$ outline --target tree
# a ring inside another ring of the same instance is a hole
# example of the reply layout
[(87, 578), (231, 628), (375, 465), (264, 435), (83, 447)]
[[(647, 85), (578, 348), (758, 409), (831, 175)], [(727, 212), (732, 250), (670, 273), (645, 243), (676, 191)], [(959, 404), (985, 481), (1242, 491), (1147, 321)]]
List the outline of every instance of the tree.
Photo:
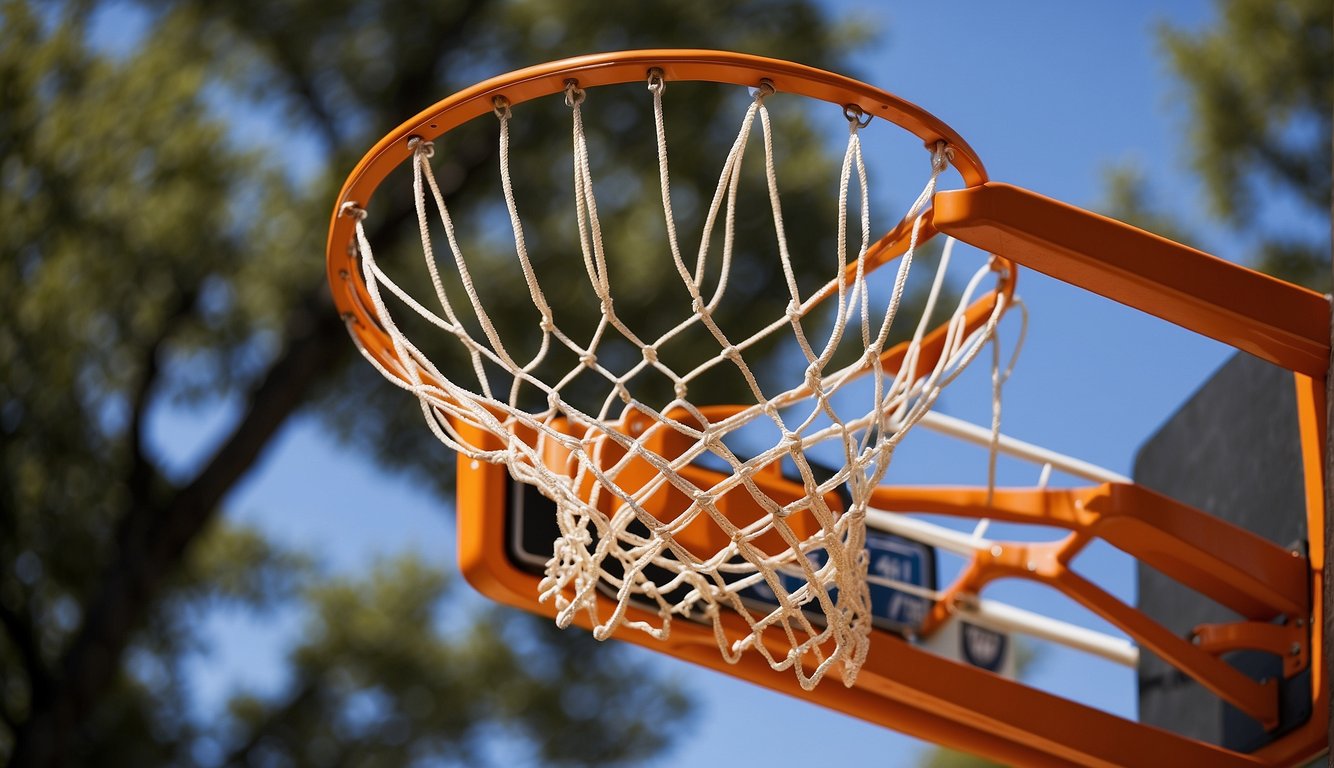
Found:
[[(0, 300), (9, 311), (0, 329), (0, 747), (14, 766), (182, 763), (398, 765), (424, 759), (472, 764), (490, 758), (483, 737), (499, 729), (516, 735), (514, 748), (545, 763), (602, 763), (632, 761), (657, 751), (689, 708), (681, 692), (650, 676), (624, 687), (625, 662), (612, 645), (587, 653), (588, 638), (499, 610), (476, 613), (467, 632), (433, 632), (432, 615), (452, 601), (452, 579), (420, 561), (388, 562), (362, 580), (328, 574), (302, 553), (283, 550), (224, 519), (229, 493), (258, 465), (275, 434), (297, 414), (317, 414), (332, 433), (357, 442), (369, 456), (445, 489), (449, 459), (429, 439), (412, 404), (358, 361), (322, 284), (322, 226), (340, 178), (380, 134), (437, 97), (489, 74), (575, 52), (670, 45), (741, 48), (837, 69), (844, 36), (806, 0), (739, 0), (675, 4), (671, 12), (647, 13), (634, 3), (450, 0), (423, 4), (368, 0), (98, 3), (5, 1), (0, 7), (0, 213)], [(291, 658), (291, 686), (275, 699), (238, 698), (218, 721), (199, 723), (182, 714), (189, 693), (180, 658), (203, 640), (193, 617), (221, 602), (256, 610), (303, 610), (310, 626)], [(151, 441), (148, 421), (169, 408), (233, 404), (237, 417), (215, 450), (193, 467), (169, 469)], [(448, 174), (463, 210), (494, 174), (494, 128), (459, 132)], [(506, 649), (517, 632), (540, 651), (540, 664)], [(758, 302), (782, 291), (764, 291), (779, 277), (760, 275), (750, 285)], [(529, 217), (538, 232), (554, 225), (554, 205)], [(829, 165), (819, 143), (811, 142), (804, 163)], [(525, 151), (539, 159), (553, 144), (535, 135)], [(696, 103), (693, 118), (707, 122), (720, 103)], [(340, 392), (372, 392), (353, 407)], [(815, 245), (804, 232), (793, 232), (798, 247)], [(603, 701), (595, 713), (577, 702)]]
[[(1334, 52), (1334, 8), (1321, 0), (1217, 0), (1217, 26), (1197, 32), (1165, 26), (1158, 31), (1164, 53), (1177, 77), (1190, 114), (1186, 134), (1193, 168), (1203, 183), (1213, 215), (1248, 244), (1250, 266), (1324, 292), (1330, 289), (1329, 221), (1331, 198), (1331, 138), (1333, 134), (1334, 76), (1329, 65)], [(1109, 196), (1113, 213), (1170, 236), (1181, 231), (1170, 213), (1151, 215), (1150, 192), (1131, 170), (1114, 172)]]

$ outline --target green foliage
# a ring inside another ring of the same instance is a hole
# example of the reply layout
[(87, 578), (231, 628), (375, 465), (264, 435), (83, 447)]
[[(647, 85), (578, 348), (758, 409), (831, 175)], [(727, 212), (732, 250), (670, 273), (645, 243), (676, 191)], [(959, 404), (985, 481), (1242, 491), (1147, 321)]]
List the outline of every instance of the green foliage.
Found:
[(941, 749), (937, 749), (930, 752), (922, 764), (922, 768), (1000, 768), (1001, 764), (972, 755)]
[[(422, 426), (414, 404), (358, 360), (323, 286), (323, 225), (342, 176), (380, 135), (442, 95), (496, 72), (565, 55), (625, 47), (691, 46), (743, 49), (841, 70), (842, 34), (805, 0), (735, 0), (678, 4), (654, 14), (635, 4), (363, 0), (106, 3), (0, 1), (0, 301), (7, 310), (0, 338), (0, 748), (13, 765), (326, 764), (341, 760), (371, 765), (522, 759), (545, 764), (609, 764), (643, 759), (661, 750), (689, 712), (683, 693), (657, 676), (629, 668), (619, 649), (505, 611), (476, 609), (439, 572), (417, 561), (387, 562), (364, 578), (327, 574), (313, 559), (221, 522), (229, 494), (257, 465), (275, 434), (296, 413), (310, 413), (374, 460), (412, 470), (445, 490), (448, 459)], [(217, 611), (307, 616), (308, 628), (291, 652), (289, 682), (271, 697), (239, 693), (224, 715), (198, 718), (185, 662), (210, 652), (203, 620)], [(495, 125), (484, 120), (450, 137), (439, 168), (462, 220), (485, 220), (495, 182)], [(173, 410), (234, 413), (220, 438), (193, 457), (165, 456), (151, 438), (154, 419)], [(567, 180), (533, 174), (525, 217), (539, 241), (569, 225)], [(794, 180), (820, 177), (834, 167), (802, 114), (784, 116)], [(628, 222), (646, 221), (656, 203), (650, 163), (607, 208)], [(568, 151), (568, 137), (530, 120), (520, 163), (537, 168)], [(655, 303), (663, 288), (632, 271), (641, 245), (628, 238), (613, 244), (633, 302)], [(732, 103), (700, 96), (671, 129), (686, 136), (695, 124), (732, 127)], [(642, 115), (617, 123), (616, 95), (589, 113), (594, 140), (627, 131), (651, 137)], [(778, 273), (752, 266), (736, 298), (782, 308)], [(729, 137), (702, 131), (673, 152), (682, 167), (715, 154)], [(828, 195), (805, 191), (784, 202), (821, 223), (833, 214)], [(746, 241), (772, 242), (766, 217), (747, 209), (742, 215)], [(374, 224), (390, 261), (405, 237), (388, 215)], [(794, 234), (800, 252), (828, 252), (815, 225)], [(701, 196), (716, 180), (678, 178), (681, 194)], [(504, 754), (491, 754), (497, 735), (507, 737)], [(554, 265), (571, 254), (556, 248), (546, 256)]]
[[(638, 677), (615, 649), (598, 645), (584, 634), (565, 636), (545, 621), (497, 609), (467, 613), (463, 622), (450, 606), (451, 579), (412, 557), (379, 565), (366, 582), (335, 580), (315, 585), (306, 596), (313, 611), (301, 645), (292, 652), (293, 694), (276, 704), (245, 696), (232, 700), (231, 715), (251, 737), (229, 756), (228, 763), (322, 765), (341, 760), (356, 765), (402, 766), (417, 762), (477, 765), (522, 759), (550, 765), (623, 763), (651, 755), (664, 746), (669, 734), (651, 724), (677, 722), (687, 709), (683, 694), (671, 686), (626, 684)], [(633, 711), (637, 716), (624, 723), (625, 729), (607, 727), (608, 712)], [(508, 738), (498, 747), (494, 724), (500, 724)]]
[[(199, 284), (210, 271), (226, 269), (236, 256), (235, 243), (225, 235), (225, 192), (246, 169), (247, 159), (225, 151), (200, 152), (223, 134), (196, 95), (203, 80), (202, 70), (168, 42), (136, 53), (122, 64), (97, 55), (85, 47), (86, 17), (76, 13), (44, 19), (21, 3), (9, 2), (0, 25), (0, 152), (4, 194), (0, 196), (0, 214), (10, 223), (0, 229), (0, 300), (8, 310), (0, 335), (0, 541), (0, 563), (28, 562), (35, 576), (0, 579), (0, 604), (41, 630), (31, 651), (47, 662), (55, 658), (77, 625), (77, 604), (97, 586), (101, 561), (121, 515), (137, 494), (146, 498), (161, 490), (135, 452), (141, 448), (131, 422), (143, 416), (162, 344), (169, 334), (196, 326)], [(15, 690), (21, 677), (7, 675), (6, 695), (26, 698)], [(211, 229), (220, 236), (200, 240), (195, 235)]]
[[(1218, 0), (1218, 23), (1211, 28), (1195, 31), (1164, 27), (1160, 32), (1163, 49), (1180, 82), (1181, 95), (1189, 110), (1188, 148), (1214, 212), (1223, 223), (1252, 243), (1251, 266), (1324, 292), (1330, 289), (1331, 136), (1334, 132), (1334, 7), (1324, 0)], [(1143, 218), (1151, 208), (1149, 192), (1123, 173), (1111, 185), (1111, 210), (1116, 215), (1166, 233), (1176, 231), (1169, 213)]]
[(1182, 84), (1192, 112), (1190, 142), (1197, 172), (1201, 175), (1216, 210), (1229, 221), (1241, 225), (1253, 224), (1258, 196), (1267, 185), (1279, 186), (1317, 212), (1328, 213), (1331, 187), (1331, 109), (1334, 105), (1334, 74), (1329, 63), (1334, 59), (1334, 7), (1321, 0), (1219, 0), (1219, 25), (1197, 33), (1165, 27), (1161, 41)]

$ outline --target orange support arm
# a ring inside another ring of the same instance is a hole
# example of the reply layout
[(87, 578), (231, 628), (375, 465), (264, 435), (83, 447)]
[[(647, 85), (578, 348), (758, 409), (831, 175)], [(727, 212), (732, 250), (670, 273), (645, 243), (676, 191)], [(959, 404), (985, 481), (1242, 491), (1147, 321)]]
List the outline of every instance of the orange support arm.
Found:
[[(1302, 617), (1309, 615), (1308, 561), (1252, 533), (1138, 486), (1111, 483), (1084, 489), (998, 489), (990, 494), (982, 488), (928, 488), (880, 487), (873, 494), (871, 505), (888, 511), (923, 512), (1065, 528), (1073, 533), (1063, 540), (1044, 543), (1001, 543), (976, 553), (966, 569), (935, 606), (922, 632), (929, 633), (948, 617), (953, 599), (980, 592), (988, 583), (1003, 578), (1019, 578), (1045, 584), (1069, 596), (1132, 636), (1136, 641), (1270, 728), (1278, 723), (1277, 685), (1256, 683), (1216, 657), (1223, 650), (1274, 639), (1249, 623), (1235, 631), (1217, 627), (1203, 628), (1205, 647), (1180, 637), (1075, 573), (1069, 563), (1094, 537), (1102, 539), (1182, 583), (1254, 620), (1267, 621), (1279, 616)], [(1284, 643), (1298, 643), (1298, 652), (1287, 668), (1298, 672), (1307, 652), (1304, 632), (1284, 632)]]
[(873, 492), (870, 506), (887, 511), (929, 513), (1064, 528), (1078, 533), (1082, 540), (1098, 537), (1160, 571), (1251, 619), (1268, 620), (1280, 615), (1306, 616), (1310, 608), (1306, 599), (1309, 560), (1248, 531), (1138, 485), (1109, 483), (1080, 489), (997, 488), (989, 501), (986, 488), (970, 488), (883, 486)]
[(939, 231), (1025, 266), (1223, 342), (1288, 369), (1321, 378), (1329, 365), (1330, 304), (1324, 296), (1103, 216), (1010, 185), (990, 182), (973, 187), (938, 193), (934, 199), (933, 224)]
[(1140, 645), (1150, 650), (1224, 699), (1271, 729), (1278, 723), (1277, 684), (1259, 684), (1191, 642), (1182, 638), (1069, 569), (1067, 564), (1089, 539), (1073, 533), (1067, 540), (1045, 543), (1001, 543), (991, 551), (979, 551), (965, 570), (933, 608), (922, 631), (929, 634), (949, 616), (952, 602), (966, 595), (978, 594), (989, 582), (1004, 578), (1019, 578), (1045, 584), (1066, 595), (1127, 633)]

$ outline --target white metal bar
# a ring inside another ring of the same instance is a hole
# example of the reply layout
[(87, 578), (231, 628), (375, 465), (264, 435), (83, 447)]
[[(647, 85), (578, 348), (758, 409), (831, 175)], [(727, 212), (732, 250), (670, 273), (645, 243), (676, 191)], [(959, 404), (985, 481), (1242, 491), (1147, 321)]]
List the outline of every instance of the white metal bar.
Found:
[[(1075, 625), (1001, 602), (973, 597), (959, 602), (954, 607), (956, 614), (996, 631), (1020, 633), (1053, 642), (1133, 668), (1138, 664), (1138, 648), (1129, 640)], [(867, 521), (869, 527), (899, 535), (967, 557), (997, 545), (994, 541), (899, 514), (868, 508)], [(1001, 434), (997, 442), (997, 449), (1004, 454), (1056, 469), (1072, 476), (1095, 482), (1131, 483), (1130, 479), (1117, 472)], [(928, 411), (919, 424), (938, 433), (985, 447), (991, 446), (992, 430), (934, 411)]]
[[(955, 607), (956, 612), (983, 626), (1002, 632), (1016, 632), (1051, 641), (1131, 667), (1138, 664), (1138, 648), (1130, 641), (1048, 617), (998, 601), (975, 598), (959, 602)], [(996, 546), (995, 542), (921, 520), (881, 510), (867, 509), (867, 525), (876, 530), (892, 533), (965, 556)]]
[(892, 533), (965, 556), (970, 556), (977, 551), (989, 549), (994, 543), (990, 540), (892, 512), (868, 508), (866, 512), (868, 526), (874, 529)]
[[(1033, 462), (1040, 465), (1049, 464), (1056, 469), (1077, 477), (1096, 482), (1131, 483), (1131, 479), (1107, 469), (1003, 434), (999, 436), (998, 449), (1001, 453)], [(928, 411), (918, 424), (934, 431), (985, 447), (990, 447), (992, 436), (991, 429), (934, 411)]]
[(1133, 668), (1138, 667), (1139, 649), (1129, 640), (1075, 625), (994, 600), (978, 599), (974, 601), (962, 600), (955, 605), (956, 615), (965, 616), (970, 620), (994, 630), (1005, 632), (1016, 632), (1047, 640)]

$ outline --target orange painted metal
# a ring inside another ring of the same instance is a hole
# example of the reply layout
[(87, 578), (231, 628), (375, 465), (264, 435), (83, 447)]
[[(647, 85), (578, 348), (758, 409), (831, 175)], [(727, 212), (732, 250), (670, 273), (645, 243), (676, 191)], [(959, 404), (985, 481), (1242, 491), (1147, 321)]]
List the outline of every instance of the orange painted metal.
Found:
[(1230, 703), (1271, 728), (1278, 723), (1277, 685), (1256, 683), (1197, 644), (1180, 637), (1075, 573), (1069, 564), (1093, 539), (1102, 539), (1187, 586), (1253, 620), (1267, 621), (1281, 616), (1303, 620), (1311, 611), (1307, 582), (1311, 564), (1305, 558), (1238, 527), (1139, 486), (1111, 483), (1084, 489), (998, 489), (992, 494), (985, 489), (879, 487), (871, 505), (889, 511), (913, 511), (1066, 528), (1073, 532), (1065, 539), (1049, 543), (997, 542), (991, 550), (979, 551), (931, 612), (924, 632), (930, 633), (950, 615), (953, 602), (979, 593), (991, 582), (1005, 578), (1020, 578), (1046, 584), (1080, 603)]
[(1192, 641), (1202, 650), (1215, 656), (1243, 649), (1256, 650), (1282, 657), (1284, 661), (1284, 677), (1291, 677), (1305, 669), (1309, 663), (1308, 634), (1305, 627), (1305, 619), (1297, 619), (1284, 624), (1277, 624), (1261, 622), (1237, 622), (1225, 624), (1203, 624), (1194, 628)]
[[(1327, 747), (1329, 688), (1323, 665), (1323, 604), (1309, 596), (1321, 594), (1325, 557), (1322, 536), (1310, 536), (1308, 560), (1209, 516), (1134, 485), (1111, 484), (1074, 490), (1001, 489), (989, 498), (982, 489), (885, 488), (877, 492), (877, 507), (1062, 527), (1072, 532), (1066, 539), (1047, 543), (1002, 542), (978, 554), (933, 609), (931, 622), (939, 624), (953, 600), (969, 599), (998, 578), (1019, 578), (1046, 584), (1083, 604), (1222, 697), (1267, 725), (1278, 721), (1275, 685), (1253, 682), (1218, 660), (1217, 654), (1237, 648), (1287, 649), (1285, 674), (1310, 669), (1312, 715), (1307, 722), (1250, 755), (1233, 752), (1117, 717), (926, 652), (894, 634), (875, 631), (868, 659), (852, 689), (826, 684), (806, 693), (792, 675), (773, 672), (755, 653), (730, 666), (719, 656), (712, 628), (679, 619), (665, 643), (631, 631), (617, 637), (926, 739), (1016, 765), (1169, 765), (1264, 766), (1304, 764)], [(859, 108), (910, 130), (929, 147), (946, 142), (967, 188), (938, 193), (918, 235), (923, 240), (938, 230), (995, 254), (1003, 286), (968, 309), (969, 327), (981, 327), (999, 299), (1013, 292), (1016, 262), (1232, 345), (1295, 372), (1309, 531), (1324, 531), (1325, 372), (1329, 364), (1329, 304), (1326, 298), (1110, 219), (1008, 185), (989, 183), (980, 160), (956, 133), (926, 112), (879, 89), (821, 70), (749, 55), (707, 51), (636, 51), (589, 56), (541, 65), (484, 82), (439, 102), (391, 132), (358, 163), (336, 200), (328, 244), (327, 269), (336, 304), (361, 347), (393, 372), (399, 368), (388, 337), (374, 319), (356, 258), (353, 219), (339, 214), (345, 202), (367, 210), (378, 184), (410, 158), (409, 138), (431, 139), (491, 110), (495, 96), (515, 104), (562, 91), (568, 78), (585, 87), (644, 80), (656, 66), (667, 80), (701, 80), (754, 86), (767, 79), (777, 90)], [(549, 616), (554, 608), (536, 602), (538, 579), (508, 560), (502, 517), (509, 478), (503, 466), (460, 461), (458, 518), (460, 566), (473, 586), (500, 602)], [(1071, 560), (1094, 539), (1102, 539), (1242, 614), (1243, 622), (1197, 627), (1197, 643), (1174, 635), (1072, 571)], [(879, 242), (867, 260), (873, 267), (903, 253), (911, 228), (904, 222)], [(928, 339), (919, 366), (929, 369), (943, 342), (940, 329)], [(494, 447), (494, 437), (457, 423), (469, 443)], [(904, 360), (902, 346), (881, 357), (886, 368), (896, 369)], [(740, 638), (746, 630), (739, 617), (726, 630)], [(631, 606), (632, 618), (654, 619)]]
[(1100, 538), (1181, 583), (1191, 587), (1250, 619), (1268, 620), (1280, 615), (1304, 615), (1310, 605), (1305, 589), (1310, 561), (1250, 532), (1143, 487), (1129, 484), (1110, 483), (1075, 489), (1000, 488), (989, 494), (986, 488), (970, 488), (883, 486), (873, 493), (871, 506), (888, 511), (930, 513), (1063, 528), (1076, 533), (1062, 542), (1058, 561), (1064, 568), (1092, 538)]
[(1008, 184), (987, 183), (935, 195), (932, 222), (940, 231), (1028, 267), (1223, 342), (1292, 371), (1323, 378), (1329, 365), (1330, 306), (1327, 297), (1102, 216)]
[[(998, 578), (1018, 578), (1048, 584), (1099, 614), (1234, 705), (1271, 725), (1277, 718), (1276, 682), (1256, 683), (1215, 658), (1218, 653), (1240, 647), (1275, 647), (1274, 635), (1261, 636), (1251, 622), (1202, 628), (1200, 644), (1177, 637), (1068, 569), (1072, 559), (1086, 544), (1099, 537), (1240, 613), (1258, 620), (1289, 616), (1283, 639), (1320, 649), (1319, 606), (1306, 599), (1320, 579), (1320, 567), (1255, 535), (1136, 485), (1108, 484), (1082, 489), (998, 489), (989, 501), (985, 488), (880, 488), (872, 503), (882, 509), (948, 514), (1071, 529), (1068, 539), (1044, 544), (1002, 542), (980, 554), (936, 606), (936, 621), (953, 600), (974, 596)], [(620, 638), (878, 723), (1016, 765), (1139, 765), (1149, 753), (1167, 762), (1191, 765), (1289, 765), (1311, 757), (1324, 747), (1325, 680), (1313, 666), (1313, 719), (1254, 755), (1240, 755), (1130, 722), (928, 654), (892, 635), (877, 632), (867, 664), (852, 691), (826, 685), (808, 693), (755, 658), (730, 667), (717, 654), (711, 629), (684, 622), (674, 625), (671, 640), (663, 644), (631, 631)], [(495, 521), (509, 480), (503, 468), (476, 463), (460, 467), (460, 563), (468, 580), (492, 598), (536, 612), (551, 612), (535, 602), (537, 578), (507, 565), (501, 526)], [(1289, 676), (1311, 665), (1307, 650), (1285, 661)], [(720, 406), (706, 417), (725, 417), (731, 410)], [(1317, 620), (1302, 630), (1303, 615)], [(722, 479), (700, 477), (704, 485)], [(1291, 638), (1309, 631), (1309, 640)]]
[[(1323, 375), (1313, 376), (1298, 374), (1294, 376), (1298, 422), (1298, 429), (1305, 482), (1305, 495), (1308, 531), (1321, 531), (1326, 518), (1324, 469), (1326, 460), (1326, 383)], [(1325, 543), (1323, 536), (1310, 535), (1307, 542), (1308, 556), (1313, 564), (1326, 562)]]

